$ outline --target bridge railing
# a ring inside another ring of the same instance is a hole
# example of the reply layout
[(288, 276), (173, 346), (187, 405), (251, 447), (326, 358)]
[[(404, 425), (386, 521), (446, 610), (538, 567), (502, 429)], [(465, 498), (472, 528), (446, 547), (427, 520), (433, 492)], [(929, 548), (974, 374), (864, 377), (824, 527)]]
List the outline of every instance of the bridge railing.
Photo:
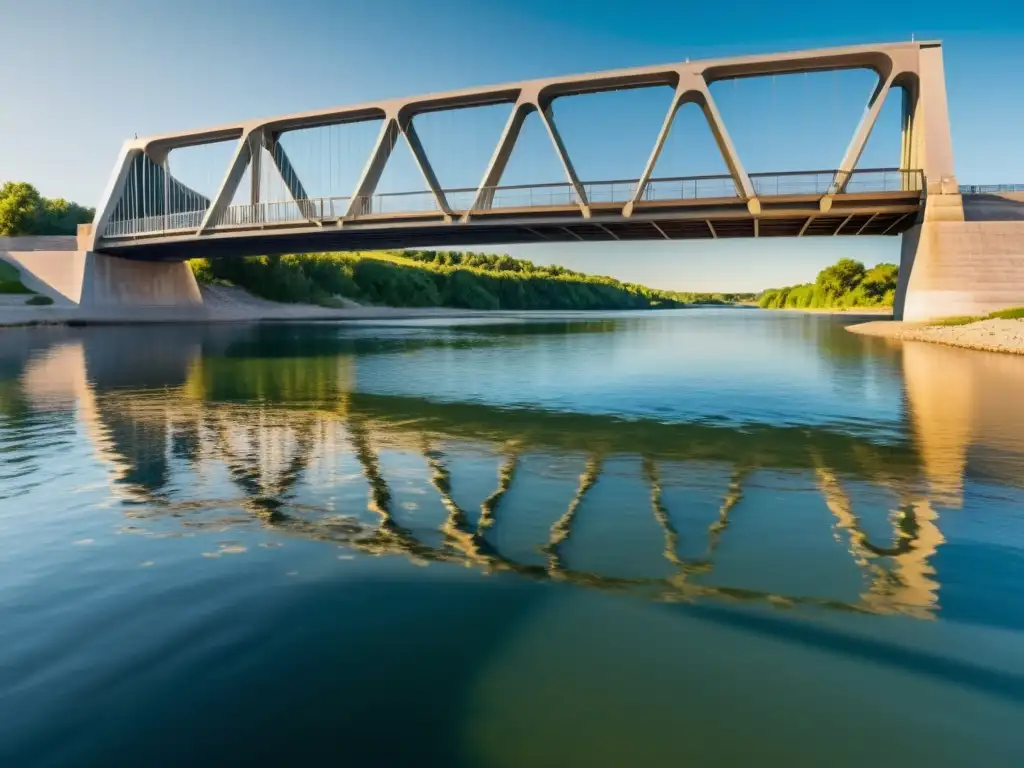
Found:
[(919, 192), (923, 187), (923, 175), (921, 171), (894, 169), (865, 169), (848, 172), (837, 170), (825, 170), (802, 172), (764, 173), (751, 173), (750, 177), (756, 193), (759, 197), (868, 193), (891, 192)]
[(1005, 193), (1024, 192), (1024, 184), (1002, 184), (998, 185), (960, 185), (959, 190), (961, 194), (994, 194)]
[(156, 234), (186, 230), (195, 230), (199, 228), (206, 213), (206, 209), (193, 211), (166, 214), (144, 217), (109, 221), (104, 231), (104, 237), (130, 237)]
[(723, 198), (739, 198), (739, 192), (732, 177), (728, 175), (711, 175), (709, 176), (652, 179), (648, 184), (641, 199), (645, 201), (663, 201)]
[(577, 205), (579, 201), (573, 186), (568, 183), (547, 183), (543, 184), (486, 187), (481, 190), (480, 201), (470, 210), (481, 211), (505, 208), (571, 207)]
[(354, 201), (353, 216), (375, 216), (411, 213), (439, 212), (439, 207), (433, 193), (428, 190), (419, 191), (377, 194), (366, 196), (355, 196)]
[(347, 214), (350, 198), (337, 196), (321, 198), (304, 198), (297, 201), (280, 201), (228, 206), (214, 224), (213, 227), (242, 227), (330, 220), (343, 217)]
[[(421, 191), (386, 193), (357, 197), (337, 196), (228, 206), (211, 225), (213, 229), (246, 228), (307, 223), (329, 223), (367, 217), (441, 213), (433, 192)], [(835, 170), (749, 174), (755, 193), (762, 198), (793, 196), (819, 196), (844, 193), (920, 192), (923, 187), (923, 175), (919, 170), (865, 169), (847, 173)], [(456, 214), (511, 209), (567, 208), (579, 203), (574, 185), (562, 182), (534, 185), (497, 186), (483, 189), (462, 188), (443, 191), (449, 210)], [(727, 175), (651, 179), (644, 189), (639, 201), (667, 203), (708, 199), (741, 198), (733, 177)], [(207, 212), (200, 210), (108, 222), (103, 236), (107, 238), (133, 238), (196, 231), (201, 227)], [(634, 199), (639, 181), (626, 179), (582, 182), (584, 193), (591, 204), (623, 204)], [(988, 187), (968, 187), (974, 193), (1024, 190), (1024, 185), (1001, 185)]]

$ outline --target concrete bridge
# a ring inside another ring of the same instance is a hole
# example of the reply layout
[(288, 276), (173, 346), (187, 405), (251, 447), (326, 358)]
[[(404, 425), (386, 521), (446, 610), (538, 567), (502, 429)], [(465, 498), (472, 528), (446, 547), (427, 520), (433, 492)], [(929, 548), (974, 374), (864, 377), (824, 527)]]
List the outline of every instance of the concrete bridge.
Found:
[[(978, 314), (1024, 303), (1024, 188), (960, 188), (955, 175), (940, 42), (906, 42), (699, 61), (528, 81), (302, 113), (132, 140), (125, 143), (92, 225), (80, 233), (79, 250), (90, 255), (81, 269), (99, 269), (105, 282), (150, 282), (163, 288), (140, 291), (148, 303), (194, 302), (199, 297), (183, 260), (194, 257), (435, 246), (451, 247), (524, 243), (828, 236), (904, 235), (896, 316), (915, 321), (943, 315)], [(709, 89), (713, 83), (741, 78), (867, 68), (878, 80), (847, 150), (831, 169), (747, 173)], [(559, 131), (553, 105), (566, 96), (654, 87), (670, 86), (675, 92), (644, 168), (633, 179), (581, 180)], [(511, 113), (480, 182), (475, 188), (443, 189), (413, 122), (418, 115), (500, 104), (512, 105)], [(382, 126), (355, 187), (345, 196), (313, 197), (281, 140), (291, 132), (371, 121)], [(700, 107), (729, 174), (682, 178), (657, 178), (653, 172), (679, 109), (687, 103)], [(567, 179), (557, 184), (502, 186), (502, 177), (528, 115), (538, 115)], [(232, 142), (234, 153), (212, 198), (199, 193), (173, 175), (167, 158), (174, 150)], [(898, 167), (861, 169), (858, 164), (885, 100), (897, 89), (902, 97), (901, 150)], [(426, 187), (422, 190), (379, 195), (376, 188), (398, 142), (406, 142)], [(105, 293), (123, 300), (132, 291), (114, 290)]]

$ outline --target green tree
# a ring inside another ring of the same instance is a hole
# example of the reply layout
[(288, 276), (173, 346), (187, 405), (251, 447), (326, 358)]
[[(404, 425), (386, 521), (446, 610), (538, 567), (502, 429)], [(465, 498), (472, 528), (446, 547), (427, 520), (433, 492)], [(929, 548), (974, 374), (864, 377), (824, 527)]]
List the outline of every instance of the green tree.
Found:
[(892, 264), (880, 264), (866, 271), (863, 264), (851, 259), (842, 259), (838, 262), (820, 271), (814, 283), (766, 290), (758, 297), (758, 304), (763, 308), (840, 308), (874, 306), (892, 306), (897, 282), (897, 266)]
[(42, 207), (42, 200), (37, 189), (27, 182), (7, 182), (0, 189), (0, 236), (18, 236), (34, 234), (34, 227)]
[(877, 301), (881, 301), (889, 291), (895, 291), (897, 283), (898, 269), (894, 264), (883, 263), (877, 265), (866, 272), (861, 284), (866, 295)]
[(816, 285), (823, 289), (830, 296), (838, 298), (851, 291), (860, 283), (866, 273), (863, 263), (847, 258), (843, 258), (833, 265), (822, 270), (817, 276)]
[(91, 222), (95, 213), (94, 209), (86, 208), (62, 198), (54, 199), (41, 198), (41, 203), (33, 229), (33, 233), (43, 235), (76, 235), (78, 225)]

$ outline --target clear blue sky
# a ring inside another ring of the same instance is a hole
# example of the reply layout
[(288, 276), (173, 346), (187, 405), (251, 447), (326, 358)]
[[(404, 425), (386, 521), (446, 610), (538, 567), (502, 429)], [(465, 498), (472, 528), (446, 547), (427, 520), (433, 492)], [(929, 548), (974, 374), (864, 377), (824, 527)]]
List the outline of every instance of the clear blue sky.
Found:
[[(716, 56), (911, 38), (943, 40), (958, 178), (964, 183), (1024, 182), (1024, 4), (1018, 0), (863, 2), (858, 4), (731, 2), (567, 0), (265, 0), (98, 0), (0, 0), (0, 26), (8, 70), (0, 94), (0, 179), (31, 180), (45, 195), (96, 204), (123, 139), (254, 117), (511, 80)], [(660, 286), (687, 289), (751, 290), (810, 279), (821, 266), (847, 254), (870, 263), (898, 258), (898, 238), (867, 238), (508, 247), (512, 254)], [(835, 168), (859, 117), (871, 82), (864, 72), (723, 83), (712, 90), (748, 171)], [(636, 178), (662, 118), (666, 93), (577, 97), (556, 106), (556, 116), (582, 178)], [(441, 115), (425, 118), (420, 129), (444, 186), (475, 186), (506, 114), (492, 107), (475, 116)], [(716, 173), (723, 167), (705, 127), (695, 115), (682, 114), (656, 173), (665, 176)], [(545, 137), (529, 126), (504, 183), (563, 180)], [(898, 161), (898, 104), (891, 98), (860, 166), (895, 166)], [(341, 195), (365, 158), (360, 154), (371, 134), (357, 130), (335, 139), (345, 154), (334, 173), (311, 184)], [(397, 154), (380, 191), (423, 188), (407, 157)], [(182, 152), (181, 176), (198, 179), (222, 157)]]

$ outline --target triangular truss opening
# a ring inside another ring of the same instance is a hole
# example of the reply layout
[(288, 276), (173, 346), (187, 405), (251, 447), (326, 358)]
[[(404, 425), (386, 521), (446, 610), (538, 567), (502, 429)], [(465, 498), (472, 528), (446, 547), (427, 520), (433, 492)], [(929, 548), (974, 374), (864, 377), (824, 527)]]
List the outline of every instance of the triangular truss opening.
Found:
[(383, 120), (375, 119), (340, 124), (319, 126), (288, 131), (280, 135), (276, 142), (310, 200), (333, 200), (336, 208), (353, 194), (381, 131)]
[(546, 126), (539, 112), (531, 111), (525, 117), (511, 152), (494, 189), (484, 191), (492, 194), (489, 205), (493, 208), (560, 206), (577, 204), (578, 199)]
[(510, 103), (424, 113), (416, 116), (411, 120), (427, 159), (445, 195), (449, 206), (454, 210), (468, 210), (473, 204), (477, 189), (486, 171), (513, 108)]
[(674, 89), (668, 86), (655, 86), (560, 97), (553, 104), (558, 129), (577, 175), (585, 185), (590, 203), (625, 202), (632, 198), (635, 182), (639, 179), (648, 160), (674, 96)]
[(182, 212), (189, 210), (205, 210), (216, 197), (224, 178), (226, 170), (231, 163), (237, 147), (237, 141), (221, 141), (215, 143), (172, 149), (166, 159), (166, 164), (171, 176), (183, 188), (171, 196), (170, 207), (173, 211)]
[(390, 146), (385, 163), (368, 204), (370, 209), (363, 212), (374, 214), (389, 214), (436, 211), (438, 207), (437, 201), (418, 164), (405, 135), (393, 125), (385, 140)]
[(755, 77), (715, 82), (710, 88), (719, 112), (745, 168), (753, 176), (786, 173), (837, 170), (840, 165), (861, 120), (867, 103), (878, 82), (878, 74), (866, 69), (844, 70)]
[(642, 200), (713, 198), (733, 197), (737, 195), (737, 189), (702, 106), (695, 103), (683, 103), (673, 117), (668, 134), (653, 169), (650, 181), (646, 185)]

